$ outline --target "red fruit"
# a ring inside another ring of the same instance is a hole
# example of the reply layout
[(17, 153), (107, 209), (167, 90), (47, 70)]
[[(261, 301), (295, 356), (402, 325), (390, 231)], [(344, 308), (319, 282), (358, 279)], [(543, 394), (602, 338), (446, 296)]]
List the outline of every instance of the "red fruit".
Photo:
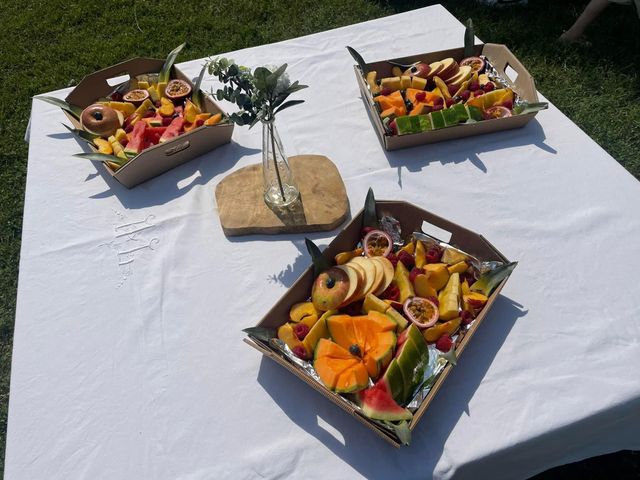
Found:
[(148, 110), (144, 113), (143, 118), (147, 118), (154, 117), (155, 115), (155, 111), (153, 110)]
[(292, 351), (294, 355), (303, 360), (307, 360), (307, 355), (306, 351), (303, 346), (298, 345), (293, 348)]
[(112, 101), (122, 101), (123, 97), (123, 95), (119, 92), (115, 92), (111, 94), (111, 97)]
[(385, 87), (380, 90), (380, 95), (387, 96), (385, 95), (389, 95), (394, 92), (389, 88), (387, 87)]
[(128, 124), (130, 125), (126, 126), (125, 131), (127, 133), (131, 133), (133, 131), (134, 125)]
[(388, 255), (387, 254), (387, 259), (391, 262), (394, 267), (395, 268), (397, 264), (398, 260), (397, 254), (391, 253)]
[(302, 341), (306, 336), (309, 332), (310, 330), (309, 326), (303, 323), (298, 323), (294, 326), (293, 330), (298, 339)]
[(123, 147), (126, 147), (129, 141), (129, 140), (125, 138), (124, 140), (123, 138), (120, 142)]
[[(359, 301), (348, 304), (345, 308), (341, 309), (341, 313), (342, 312), (348, 315), (354, 316), (361, 315), (362, 311), (363, 301)], [(399, 291), (398, 294), (399, 296)]]
[(454, 104), (454, 100), (452, 99), (446, 99), (446, 101), (445, 102), (447, 107), (449, 107), (453, 105)]
[(381, 230), (373, 229), (367, 233), (362, 241), (365, 256), (369, 257), (380, 256), (386, 256), (392, 252), (393, 245), (393, 241), (390, 235)]
[(462, 100), (466, 102), (469, 98), (470, 96), (470, 92), (469, 90), (465, 90), (461, 92), (459, 96), (463, 99)]
[(391, 300), (390, 306), (392, 307), (400, 313), (403, 313), (403, 304), (397, 301), (393, 300), (392, 302)]
[(197, 119), (195, 123), (196, 127), (200, 127), (200, 126), (204, 125), (204, 120), (202, 119)]
[(392, 283), (380, 296), (381, 299), (386, 300), (391, 300), (395, 302), (395, 301), (399, 300), (400, 296), (400, 292), (398, 287), (394, 284)]
[(472, 313), (464, 309), (461, 313), (461, 321), (462, 325), (467, 325), (471, 323), (474, 319), (474, 317)]
[(434, 106), (442, 106), (444, 102), (443, 98), (441, 97), (436, 97), (433, 102), (434, 104)]
[(509, 100), (502, 102), (502, 106), (510, 110), (513, 108), (513, 102)]
[(506, 107), (500, 106), (495, 106), (486, 110), (483, 114), (485, 119), (491, 119), (508, 117), (512, 116), (511, 110), (507, 109)]
[(444, 107), (441, 103), (440, 105), (435, 105), (432, 110), (433, 111), (439, 111), (445, 108)]
[(413, 268), (415, 264), (415, 260), (413, 256), (405, 251), (401, 250), (397, 255), (399, 261), (401, 261), (405, 266), (409, 271)]
[(169, 126), (173, 119), (172, 117), (163, 117), (162, 120), (162, 125), (165, 126)]
[(453, 345), (453, 341), (449, 335), (445, 334), (444, 334), (437, 340), (435, 345), (437, 349), (443, 352), (447, 352), (451, 349)]
[(425, 100), (426, 98), (426, 93), (422, 91), (417, 93), (416, 92), (415, 98), (416, 100), (421, 102)]
[(419, 63), (412, 66), (406, 70), (403, 74), (406, 75), (419, 77), (424, 79), (428, 78), (431, 71), (429, 64), (425, 63)]
[(423, 274), (424, 272), (425, 271), (421, 268), (415, 267), (411, 270), (409, 278), (412, 283), (413, 283), (415, 279), (419, 274)]
[(429, 250), (428, 248), (426, 255), (426, 259), (428, 263), (439, 263), (441, 258), (442, 253), (440, 249), (436, 248), (430, 248)]
[(479, 82), (476, 81), (471, 83), (468, 88), (470, 91), (474, 92), (480, 89), (480, 86)]
[(389, 124), (389, 127), (393, 135), (397, 135), (398, 133), (396, 121), (394, 118)]
[(478, 97), (484, 95), (485, 92), (482, 90), (478, 90), (474, 92), (475, 97)]
[(448, 90), (451, 96), (455, 95), (455, 94), (459, 88), (460, 87), (458, 87), (454, 85), (448, 85)]
[(363, 227), (361, 231), (361, 235), (363, 238), (370, 232), (374, 230), (376, 230), (376, 228), (367, 226), (368, 227)]
[(492, 82), (488, 82), (481, 88), (485, 91), (483, 92), (489, 92), (494, 90), (495, 88), (494, 84)]
[(438, 307), (439, 307), (439, 301), (436, 297), (432, 296), (427, 297), (427, 299), (431, 301), (433, 303)]

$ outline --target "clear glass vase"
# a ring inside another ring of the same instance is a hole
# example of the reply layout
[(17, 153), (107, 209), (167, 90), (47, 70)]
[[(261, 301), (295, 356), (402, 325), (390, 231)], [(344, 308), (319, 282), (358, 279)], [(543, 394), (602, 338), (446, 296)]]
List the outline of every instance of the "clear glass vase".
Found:
[(299, 190), (293, 176), (277, 130), (273, 120), (269, 121), (263, 121), (263, 134), (262, 138), (263, 166), (264, 199), (267, 204), (276, 207), (285, 207), (296, 201), (299, 197)]

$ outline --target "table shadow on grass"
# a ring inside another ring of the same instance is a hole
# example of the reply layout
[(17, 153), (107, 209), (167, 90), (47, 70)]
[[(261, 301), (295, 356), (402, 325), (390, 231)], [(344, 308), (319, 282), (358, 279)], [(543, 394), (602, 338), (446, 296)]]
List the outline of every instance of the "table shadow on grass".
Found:
[(525, 316), (527, 312), (522, 306), (506, 297), (499, 296), (491, 311), (477, 331), (454, 368), (413, 432), (412, 445), (397, 450), (317, 392), (267, 358), (262, 359), (257, 379), (259, 383), (292, 421), (316, 438), (335, 454), (367, 478), (390, 478), (391, 473), (396, 478), (412, 478), (420, 475), (426, 479), (430, 476), (442, 454), (446, 440), (462, 415), (474, 416), (467, 406), (485, 375), (495, 356), (518, 318)]
[[(88, 176), (84, 181), (94, 181), (99, 175), (108, 187), (103, 191), (89, 197), (97, 199), (115, 196), (119, 199), (123, 206), (129, 209), (137, 209), (152, 206), (162, 205), (185, 194), (196, 186), (208, 183), (214, 176), (229, 170), (243, 157), (261, 152), (261, 150), (243, 146), (232, 141), (165, 172), (132, 188), (128, 189), (111, 176), (102, 165), (96, 165), (97, 172)], [(59, 133), (50, 135), (55, 138), (69, 138), (71, 133)], [(92, 152), (87, 145), (78, 141), (84, 152)], [(88, 161), (81, 159), (76, 159), (80, 161)]]

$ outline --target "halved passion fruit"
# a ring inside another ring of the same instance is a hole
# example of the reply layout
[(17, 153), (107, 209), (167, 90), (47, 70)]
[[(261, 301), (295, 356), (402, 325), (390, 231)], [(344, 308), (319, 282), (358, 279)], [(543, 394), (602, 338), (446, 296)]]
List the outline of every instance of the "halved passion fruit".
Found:
[(149, 92), (144, 89), (135, 89), (128, 92), (123, 96), (123, 100), (132, 103), (138, 107), (145, 99), (149, 98)]
[(484, 111), (483, 116), (486, 119), (492, 119), (508, 117), (512, 116), (512, 111), (507, 108), (503, 106), (493, 106)]
[(174, 101), (183, 99), (188, 96), (191, 92), (191, 86), (184, 80), (175, 79), (168, 82), (165, 91), (165, 96), (170, 99)]
[(435, 303), (426, 298), (418, 297), (410, 297), (404, 303), (403, 310), (408, 319), (418, 327), (418, 328), (423, 329), (433, 326), (437, 321), (439, 316), (439, 310)]
[(473, 56), (474, 57), (468, 57), (464, 59), (460, 62), (460, 66), (470, 66), (472, 70), (479, 74), (483, 72), (486, 66), (486, 62), (482, 58)]
[(393, 240), (386, 232), (379, 230), (370, 230), (363, 239), (363, 245), (365, 256), (369, 257), (382, 256), (386, 257), (388, 255), (392, 252)]

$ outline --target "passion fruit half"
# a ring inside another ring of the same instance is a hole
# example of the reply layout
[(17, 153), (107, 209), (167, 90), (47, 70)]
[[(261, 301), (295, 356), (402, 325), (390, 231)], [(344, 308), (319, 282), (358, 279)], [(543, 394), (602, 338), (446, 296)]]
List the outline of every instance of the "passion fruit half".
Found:
[(127, 102), (133, 103), (134, 105), (138, 106), (144, 102), (144, 100), (148, 99), (150, 95), (148, 91), (144, 89), (135, 89), (128, 92), (123, 96), (123, 100)]
[(439, 310), (435, 303), (426, 298), (420, 297), (411, 297), (406, 300), (403, 305), (403, 311), (406, 317), (420, 329), (424, 329), (432, 326), (437, 322), (439, 315)]
[(363, 245), (365, 256), (370, 257), (383, 256), (385, 257), (392, 252), (393, 241), (390, 235), (381, 230), (370, 230), (365, 236), (363, 240)]
[(486, 62), (480, 57), (472, 56), (473, 57), (468, 57), (462, 60), (459, 64), (461, 66), (468, 66), (472, 68), (472, 72), (476, 72), (479, 74), (484, 71), (486, 66)]
[(80, 118), (81, 125), (83, 129), (105, 138), (115, 134), (116, 130), (121, 126), (121, 119), (116, 110), (107, 106), (99, 104), (92, 104), (84, 109)]
[(190, 85), (186, 81), (178, 79), (172, 79), (167, 85), (165, 89), (165, 96), (171, 100), (176, 101), (181, 100), (185, 98), (191, 93), (192, 89)]
[(493, 106), (484, 111), (483, 116), (486, 119), (490, 119), (503, 118), (512, 116), (511, 110), (503, 106)]

